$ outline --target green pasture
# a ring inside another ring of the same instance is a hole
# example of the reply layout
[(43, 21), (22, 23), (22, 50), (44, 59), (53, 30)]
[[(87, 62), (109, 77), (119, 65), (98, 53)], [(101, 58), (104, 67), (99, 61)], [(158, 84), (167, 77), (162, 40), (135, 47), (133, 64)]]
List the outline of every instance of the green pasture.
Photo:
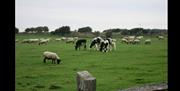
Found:
[[(24, 44), (20, 43), (21, 40), (27, 38), (49, 38), (49, 37), (53, 39), (59, 36), (45, 35), (32, 35), (28, 34), (24, 35), (22, 34), (20, 35), (16, 35), (16, 39), (20, 40), (16, 44), (15, 50), (16, 60), (15, 71), (16, 73), (15, 82), (16, 91), (76, 91), (76, 74), (78, 71), (82, 71), (86, 70), (90, 72), (96, 78), (97, 82), (97, 86), (96, 91), (116, 91), (120, 89), (129, 88), (127, 87), (137, 86), (149, 83), (154, 83), (167, 82), (167, 72), (168, 74), (167, 66), (168, 68), (167, 59), (168, 55), (167, 54), (167, 38), (164, 40), (159, 40), (154, 37), (146, 37), (142, 40), (149, 38), (153, 41), (151, 45), (146, 45), (142, 42), (138, 45), (132, 45), (122, 44), (118, 38), (116, 42), (117, 49), (116, 51), (112, 50), (111, 52), (103, 53), (98, 51), (86, 49), (86, 50), (75, 51), (73, 43), (67, 44), (62, 41), (57, 41), (51, 40), (47, 45), (29, 44)], [(47, 63), (43, 63), (43, 59), (42, 54), (45, 51), (51, 51), (55, 52), (59, 55), (63, 62), (59, 64), (51, 64), (51, 61), (47, 61)], [(88, 42), (88, 47), (90, 43), (91, 38), (87, 38)]]

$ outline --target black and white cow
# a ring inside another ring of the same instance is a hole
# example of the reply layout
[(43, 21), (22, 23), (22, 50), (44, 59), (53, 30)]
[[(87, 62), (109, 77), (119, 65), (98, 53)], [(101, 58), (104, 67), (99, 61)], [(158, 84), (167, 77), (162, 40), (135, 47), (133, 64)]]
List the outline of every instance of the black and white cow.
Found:
[(93, 37), (91, 44), (90, 43), (90, 48), (94, 47), (95, 45), (96, 50), (99, 50), (100, 44), (103, 40), (101, 37), (95, 37), (94, 39)]
[(109, 41), (106, 39), (102, 41), (100, 45), (100, 51), (103, 52), (108, 52), (109, 50), (109, 45), (110, 45)]
[(101, 51), (107, 52), (113, 50), (111, 49), (116, 50), (116, 46), (115, 39), (109, 38), (104, 39), (101, 43), (100, 50)]
[(80, 51), (80, 47), (84, 45), (84, 49), (86, 49), (86, 44), (87, 40), (85, 39), (80, 39), (76, 41), (75, 50), (79, 49)]

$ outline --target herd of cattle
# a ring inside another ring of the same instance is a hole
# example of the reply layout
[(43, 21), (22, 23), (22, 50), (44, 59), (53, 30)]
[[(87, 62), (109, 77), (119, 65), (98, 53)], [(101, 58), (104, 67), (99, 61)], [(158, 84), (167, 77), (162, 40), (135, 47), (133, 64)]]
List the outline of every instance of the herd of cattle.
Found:
[[(118, 40), (111, 38), (106, 38), (96, 37), (92, 39), (90, 44), (89, 47), (91, 49), (92, 49), (102, 52), (108, 52), (112, 50), (116, 50), (116, 41)], [(86, 50), (87, 48), (87, 39), (75, 37), (63, 37), (61, 38), (57, 38), (53, 40), (58, 41), (65, 41), (67, 43), (72, 43), (74, 44), (75, 42), (75, 50), (80, 50), (83, 45), (83, 49)], [(143, 36), (126, 36), (121, 39), (121, 43), (130, 44), (140, 44), (140, 40), (141, 42), (143, 38)], [(41, 38), (39, 39), (24, 39), (20, 42), (23, 43), (35, 43), (39, 45), (45, 44), (46, 46), (50, 40), (52, 40), (51, 38), (43, 39), (45, 38)], [(51, 59), (53, 64), (56, 60), (57, 61), (58, 65), (61, 61), (57, 54), (52, 52), (46, 51), (43, 54), (44, 59), (44, 63), (46, 63), (46, 59)], [(144, 44), (151, 44), (151, 39), (145, 39), (144, 42)], [(158, 36), (156, 37), (160, 40), (162, 40), (165, 38), (162, 36)], [(16, 39), (16, 43), (17, 42), (20, 40)]]
[[(116, 50), (116, 45), (115, 41), (117, 40), (110, 38), (104, 39), (100, 37), (97, 37), (93, 38), (90, 44), (90, 49), (93, 48), (95, 48), (95, 50), (103, 52), (107, 52), (112, 50), (112, 49)], [(75, 50), (80, 50), (81, 46), (84, 46), (84, 49), (86, 49), (87, 40), (85, 39), (78, 39), (75, 45)]]

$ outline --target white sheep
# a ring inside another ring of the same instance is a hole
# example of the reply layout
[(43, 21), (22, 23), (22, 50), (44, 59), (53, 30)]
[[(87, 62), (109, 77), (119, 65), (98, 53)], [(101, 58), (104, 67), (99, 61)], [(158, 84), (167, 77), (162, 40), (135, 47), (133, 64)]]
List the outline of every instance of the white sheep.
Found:
[(133, 44), (134, 41), (135, 40), (130, 38), (128, 41), (128, 44)]
[(44, 61), (43, 59), (44, 63), (46, 63), (46, 59), (51, 59), (52, 60), (52, 64), (56, 64), (55, 63), (56, 60), (58, 65), (61, 61), (61, 60), (57, 54), (53, 52), (47, 51), (43, 52)]
[(61, 38), (57, 38), (54, 40), (58, 41), (61, 41)]
[(41, 39), (28, 39), (28, 43), (38, 43), (40, 40)]
[(133, 42), (133, 44), (140, 44), (140, 40), (139, 39), (135, 39)]
[(42, 40), (40, 40), (39, 43), (39, 45), (43, 44), (48, 45), (46, 44), (50, 41), (46, 39)]
[(145, 44), (151, 44), (151, 39), (146, 39), (145, 42)]
[(29, 39), (23, 39), (21, 43), (29, 43)]
[(156, 37), (160, 40), (163, 40), (165, 38), (162, 36), (158, 36)]
[(122, 38), (127, 40), (128, 40), (128, 38), (130, 37), (126, 36)]
[(73, 43), (74, 45), (75, 41), (74, 38), (70, 37), (66, 38), (66, 43)]
[(37, 43), (41, 40), (38, 39), (23, 39), (21, 43)]
[(133, 44), (135, 37), (136, 36), (129, 36), (124, 38), (128, 41), (125, 42), (128, 44)]
[(128, 43), (128, 40), (124, 38), (122, 38), (121, 41), (123, 43)]
[(135, 39), (135, 36), (128, 36), (128, 39)]
[(64, 41), (68, 38), (65, 37), (62, 37), (61, 40)]
[(138, 36), (135, 38), (141, 40), (143, 37), (144, 36)]

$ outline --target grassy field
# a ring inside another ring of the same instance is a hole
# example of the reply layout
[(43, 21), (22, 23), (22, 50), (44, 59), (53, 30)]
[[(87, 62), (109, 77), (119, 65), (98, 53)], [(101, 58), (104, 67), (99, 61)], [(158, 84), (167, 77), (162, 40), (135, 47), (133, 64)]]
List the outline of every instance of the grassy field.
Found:
[[(85, 70), (89, 71), (92, 75), (96, 77), (97, 81), (97, 91), (116, 91), (119, 89), (127, 88), (133, 86), (137, 86), (142, 85), (148, 83), (152, 83), (167, 82), (167, 51), (167, 39), (163, 40), (159, 40), (154, 37), (151, 37), (152, 41), (152, 45), (145, 45), (142, 43), (139, 45), (130, 45), (122, 44), (119, 40), (116, 42), (117, 50), (106, 53), (104, 53), (92, 50), (85, 50), (75, 51), (73, 44), (67, 44), (63, 42), (51, 41), (46, 45), (28, 44), (16, 43), (15, 52), (16, 56), (16, 91), (76, 91), (76, 72)], [(42, 54), (46, 50), (55, 52), (59, 55), (62, 60), (62, 64), (51, 64), (51, 60), (46, 63), (43, 63), (43, 59)], [(54, 38), (58, 36), (42, 35), (16, 35), (16, 39), (21, 40), (25, 38), (45, 38), (49, 37)], [(88, 40), (88, 46), (91, 39), (87, 38)]]

